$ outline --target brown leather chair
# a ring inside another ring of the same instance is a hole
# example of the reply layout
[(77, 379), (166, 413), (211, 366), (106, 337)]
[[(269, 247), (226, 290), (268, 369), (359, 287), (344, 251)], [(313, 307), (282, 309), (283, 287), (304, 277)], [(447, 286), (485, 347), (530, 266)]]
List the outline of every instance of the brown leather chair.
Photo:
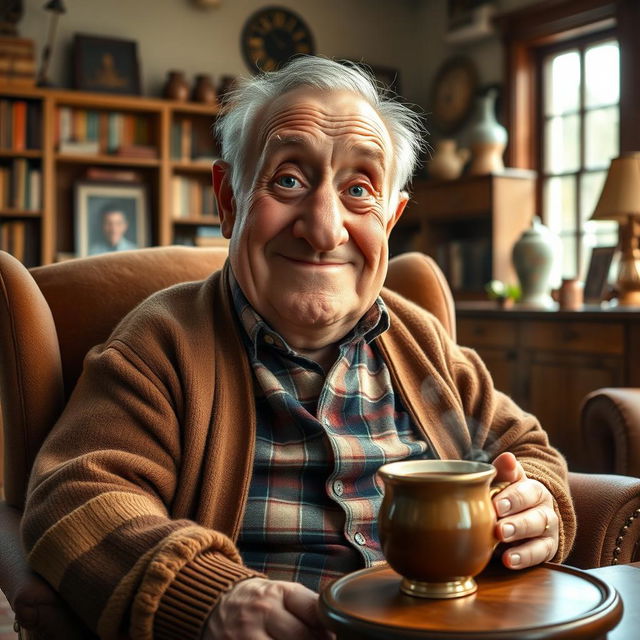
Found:
[(640, 388), (601, 388), (587, 395), (581, 409), (581, 428), (588, 455), (589, 469), (599, 473), (613, 473), (640, 477)]
[[(36, 452), (61, 410), (80, 373), (84, 356), (90, 347), (104, 340), (118, 321), (141, 300), (158, 289), (180, 282), (202, 278), (221, 266), (227, 254), (224, 249), (169, 247), (101, 255), (27, 270), (7, 253), (0, 252), (0, 398), (4, 427), (5, 461), (5, 501), (0, 504), (0, 587), (7, 596), (23, 628), (23, 637), (67, 640), (92, 637), (48, 585), (28, 568), (18, 533), (29, 472)], [(584, 568), (636, 560), (640, 535), (640, 479), (606, 475), (571, 474), (570, 483), (578, 514), (579, 536), (568, 562)], [(420, 253), (398, 255), (390, 263), (387, 285), (433, 312), (455, 338), (455, 315), (450, 289), (434, 262)]]

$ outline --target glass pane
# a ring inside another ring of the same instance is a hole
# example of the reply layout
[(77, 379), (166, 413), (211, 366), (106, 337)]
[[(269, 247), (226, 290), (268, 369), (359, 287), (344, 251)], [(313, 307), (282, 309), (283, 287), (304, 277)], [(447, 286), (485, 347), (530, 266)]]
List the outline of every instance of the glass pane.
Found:
[(571, 278), (576, 277), (576, 237), (572, 234), (564, 234), (560, 236), (560, 242), (562, 250), (562, 253), (560, 261), (560, 273), (557, 279), (561, 281), (562, 278)]
[(575, 184), (576, 180), (574, 176), (567, 176), (563, 177), (555, 177), (546, 180), (544, 186), (544, 219), (547, 225), (554, 233), (559, 234), (565, 231), (569, 231), (575, 234), (576, 224), (576, 191)]
[(580, 180), (580, 209), (580, 218), (584, 223), (591, 217), (601, 193), (607, 171), (600, 171), (583, 174)]
[(617, 42), (613, 41), (588, 48), (585, 54), (585, 81), (586, 85), (585, 96), (585, 103), (587, 107), (616, 104), (619, 100), (619, 86), (620, 82), (619, 67), (619, 50)]
[(545, 125), (545, 161), (544, 172), (549, 173), (561, 173), (579, 170), (579, 115), (569, 115), (560, 117), (551, 118)]
[(585, 160), (587, 168), (607, 168), (612, 157), (618, 156), (619, 141), (619, 110), (617, 106), (593, 110), (586, 113), (585, 118)]
[(558, 55), (550, 56), (545, 62), (544, 72), (545, 82), (545, 115), (557, 115), (578, 111), (580, 100), (580, 59), (578, 51), (571, 51)]

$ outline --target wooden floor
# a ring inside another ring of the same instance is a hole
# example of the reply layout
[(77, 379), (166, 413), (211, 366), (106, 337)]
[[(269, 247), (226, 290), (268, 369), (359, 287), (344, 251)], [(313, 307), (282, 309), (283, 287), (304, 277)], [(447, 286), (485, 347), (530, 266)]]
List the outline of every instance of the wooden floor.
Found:
[(3, 593), (0, 590), (0, 640), (16, 640), (18, 636), (13, 630), (13, 626), (14, 616), (9, 604), (6, 599)]

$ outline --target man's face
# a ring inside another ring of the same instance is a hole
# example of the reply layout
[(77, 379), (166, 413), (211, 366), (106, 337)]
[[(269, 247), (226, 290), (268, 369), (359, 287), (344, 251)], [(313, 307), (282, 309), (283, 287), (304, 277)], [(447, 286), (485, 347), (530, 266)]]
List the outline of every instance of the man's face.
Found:
[(124, 213), (119, 211), (112, 211), (105, 214), (103, 218), (103, 232), (105, 239), (110, 246), (116, 246), (122, 239), (127, 230), (128, 226)]
[(227, 236), (231, 235), (230, 260), (238, 282), (254, 308), (295, 347), (330, 344), (344, 336), (371, 306), (381, 289), (386, 273), (388, 257), (388, 235), (407, 201), (391, 194), (393, 147), (387, 129), (374, 109), (363, 99), (347, 91), (324, 92), (302, 87), (278, 98), (264, 111), (255, 131), (256, 146), (248, 155), (247, 175), (250, 182), (247, 194), (237, 199), (237, 210), (223, 218), (223, 230)]

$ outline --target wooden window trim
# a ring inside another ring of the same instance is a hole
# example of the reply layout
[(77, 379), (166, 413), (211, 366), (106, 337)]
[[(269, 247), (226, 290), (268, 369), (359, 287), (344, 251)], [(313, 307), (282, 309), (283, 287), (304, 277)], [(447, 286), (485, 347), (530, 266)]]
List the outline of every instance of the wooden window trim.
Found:
[[(640, 114), (636, 113), (639, 102), (635, 102), (636, 108), (631, 110), (629, 102), (623, 112), (623, 85), (638, 83), (640, 72), (632, 69), (633, 65), (626, 64), (623, 72), (623, 46), (622, 37), (626, 36), (627, 48), (633, 48), (636, 54), (640, 53), (640, 44), (633, 42), (633, 29), (640, 25), (640, 8), (636, 0), (548, 0), (497, 17), (497, 23), (502, 32), (505, 54), (505, 120), (510, 137), (505, 156), (506, 166), (530, 169), (537, 168), (540, 155), (539, 143), (541, 139), (540, 123), (537, 117), (540, 95), (536, 65), (537, 48), (598, 31), (614, 28), (620, 44), (621, 54), (621, 79), (620, 130), (621, 142), (636, 121), (637, 134), (630, 139), (640, 150)], [(625, 24), (624, 20), (636, 21), (633, 25)], [(633, 92), (640, 94), (640, 88), (633, 88)]]

